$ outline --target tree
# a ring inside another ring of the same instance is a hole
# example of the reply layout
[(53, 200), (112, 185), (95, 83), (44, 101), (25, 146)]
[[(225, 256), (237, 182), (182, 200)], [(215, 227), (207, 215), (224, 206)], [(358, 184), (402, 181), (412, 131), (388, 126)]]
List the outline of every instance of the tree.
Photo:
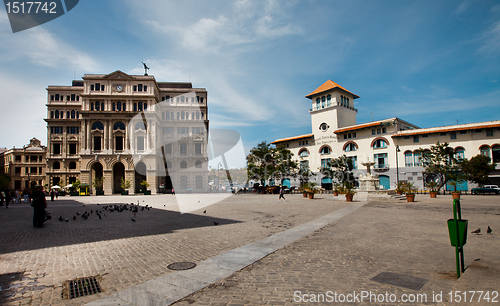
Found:
[(0, 174), (0, 190), (3, 189), (5, 189), (9, 187), (9, 182), (10, 184), (11, 178), (6, 174)]
[(464, 180), (464, 176), (460, 168), (460, 161), (456, 158), (453, 150), (447, 142), (440, 144), (438, 141), (435, 146), (431, 146), (430, 151), (424, 151), (424, 149), (420, 148), (422, 155), (421, 159), (423, 167), (425, 168), (424, 173), (429, 174), (440, 174), (442, 178), (438, 183), (437, 190), (438, 192), (448, 181), (453, 182), (456, 191), (456, 184), (459, 182)]
[(333, 158), (328, 161), (326, 167), (322, 171), (323, 174), (328, 177), (335, 180), (338, 183), (345, 189), (350, 190), (354, 188), (354, 183), (355, 179), (352, 171), (354, 167), (352, 160), (345, 155), (344, 155), (337, 158)]
[(469, 160), (465, 159), (460, 162), (460, 167), (466, 178), (466, 180), (479, 184), (484, 184), (488, 183), (488, 176), (491, 171), (495, 170), (496, 164), (494, 163), (490, 164), (490, 157), (482, 155), (476, 155)]
[(102, 190), (104, 181), (104, 177), (100, 176), (102, 177), (97, 177), (93, 180), (92, 184), (96, 189), (97, 190), (101, 191)]
[(250, 153), (247, 157), (247, 171), (248, 179), (258, 180), (263, 185), (270, 179), (282, 179), (288, 176), (292, 176), (296, 175), (297, 163), (292, 160), (293, 154), (287, 149), (283, 147), (272, 148), (270, 144), (267, 144), (265, 141), (250, 150)]

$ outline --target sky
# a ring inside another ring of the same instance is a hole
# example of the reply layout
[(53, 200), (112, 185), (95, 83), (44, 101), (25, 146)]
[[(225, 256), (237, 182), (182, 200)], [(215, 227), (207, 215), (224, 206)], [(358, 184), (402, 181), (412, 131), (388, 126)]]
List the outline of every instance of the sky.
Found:
[(23, 147), (33, 136), (47, 143), (46, 109), (48, 85), (70, 85), (73, 79), (80, 79), (85, 74), (107, 74), (117, 70), (130, 74), (143, 74), (142, 61), (150, 67), (149, 74), (155, 76), (157, 81), (192, 82), (194, 88), (207, 88), (210, 129), (231, 129), (240, 133), (245, 153), (259, 143), (312, 132), (309, 108), (312, 101), (304, 97), (329, 79), (361, 97), (353, 102), (358, 111), (356, 123), (398, 117), (422, 128), (485, 121), (500, 120), (500, 2), (483, 0), (443, 1), (418, 0), (414, 1), (342, 1), (238, 0), (230, 1), (188, 0), (182, 1), (160, 0), (81, 0), (77, 6), (62, 16), (45, 24), (13, 34), (5, 9), (0, 7), (0, 148)]

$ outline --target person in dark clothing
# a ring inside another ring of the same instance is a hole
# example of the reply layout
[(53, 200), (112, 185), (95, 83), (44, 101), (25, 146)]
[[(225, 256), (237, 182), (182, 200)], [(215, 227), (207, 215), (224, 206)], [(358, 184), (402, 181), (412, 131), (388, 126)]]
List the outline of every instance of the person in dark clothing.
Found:
[(45, 198), (45, 194), (43, 191), (43, 187), (39, 185), (37, 190), (33, 195), (32, 205), (34, 209), (33, 222), (33, 226), (36, 227), (41, 228), (39, 227), (44, 227), (43, 223), (45, 222), (45, 210), (47, 206)]
[(51, 201), (54, 201), (55, 193), (53, 189), (52, 189), (50, 194), (51, 198)]

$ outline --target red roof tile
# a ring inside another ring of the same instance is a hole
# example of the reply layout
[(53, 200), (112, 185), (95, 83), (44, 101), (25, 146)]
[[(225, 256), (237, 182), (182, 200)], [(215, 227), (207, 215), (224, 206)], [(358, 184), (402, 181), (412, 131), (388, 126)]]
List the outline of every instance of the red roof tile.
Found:
[(347, 90), (338, 84), (330, 80), (328, 80), (310, 94), (306, 96), (306, 98), (310, 98), (314, 95), (322, 93), (332, 89), (337, 88), (350, 94), (353, 95), (353, 98), (356, 99), (360, 97), (351, 92)]
[(311, 134), (308, 134), (297, 136), (286, 138), (276, 140), (270, 143), (270, 144), (274, 144), (288, 141), (307, 138), (313, 137), (313, 136), (312, 132)]

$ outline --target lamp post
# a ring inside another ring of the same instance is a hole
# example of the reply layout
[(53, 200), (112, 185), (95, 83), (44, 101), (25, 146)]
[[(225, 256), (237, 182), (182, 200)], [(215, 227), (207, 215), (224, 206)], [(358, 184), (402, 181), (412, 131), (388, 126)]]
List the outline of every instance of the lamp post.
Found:
[(218, 193), (220, 193), (220, 173), (219, 175), (220, 171), (220, 166), (222, 166), (222, 165), (219, 161), (218, 166)]
[(398, 152), (400, 152), (400, 150), (399, 145), (396, 145), (396, 160), (397, 176), (397, 184), (399, 184), (399, 171), (398, 156)]

